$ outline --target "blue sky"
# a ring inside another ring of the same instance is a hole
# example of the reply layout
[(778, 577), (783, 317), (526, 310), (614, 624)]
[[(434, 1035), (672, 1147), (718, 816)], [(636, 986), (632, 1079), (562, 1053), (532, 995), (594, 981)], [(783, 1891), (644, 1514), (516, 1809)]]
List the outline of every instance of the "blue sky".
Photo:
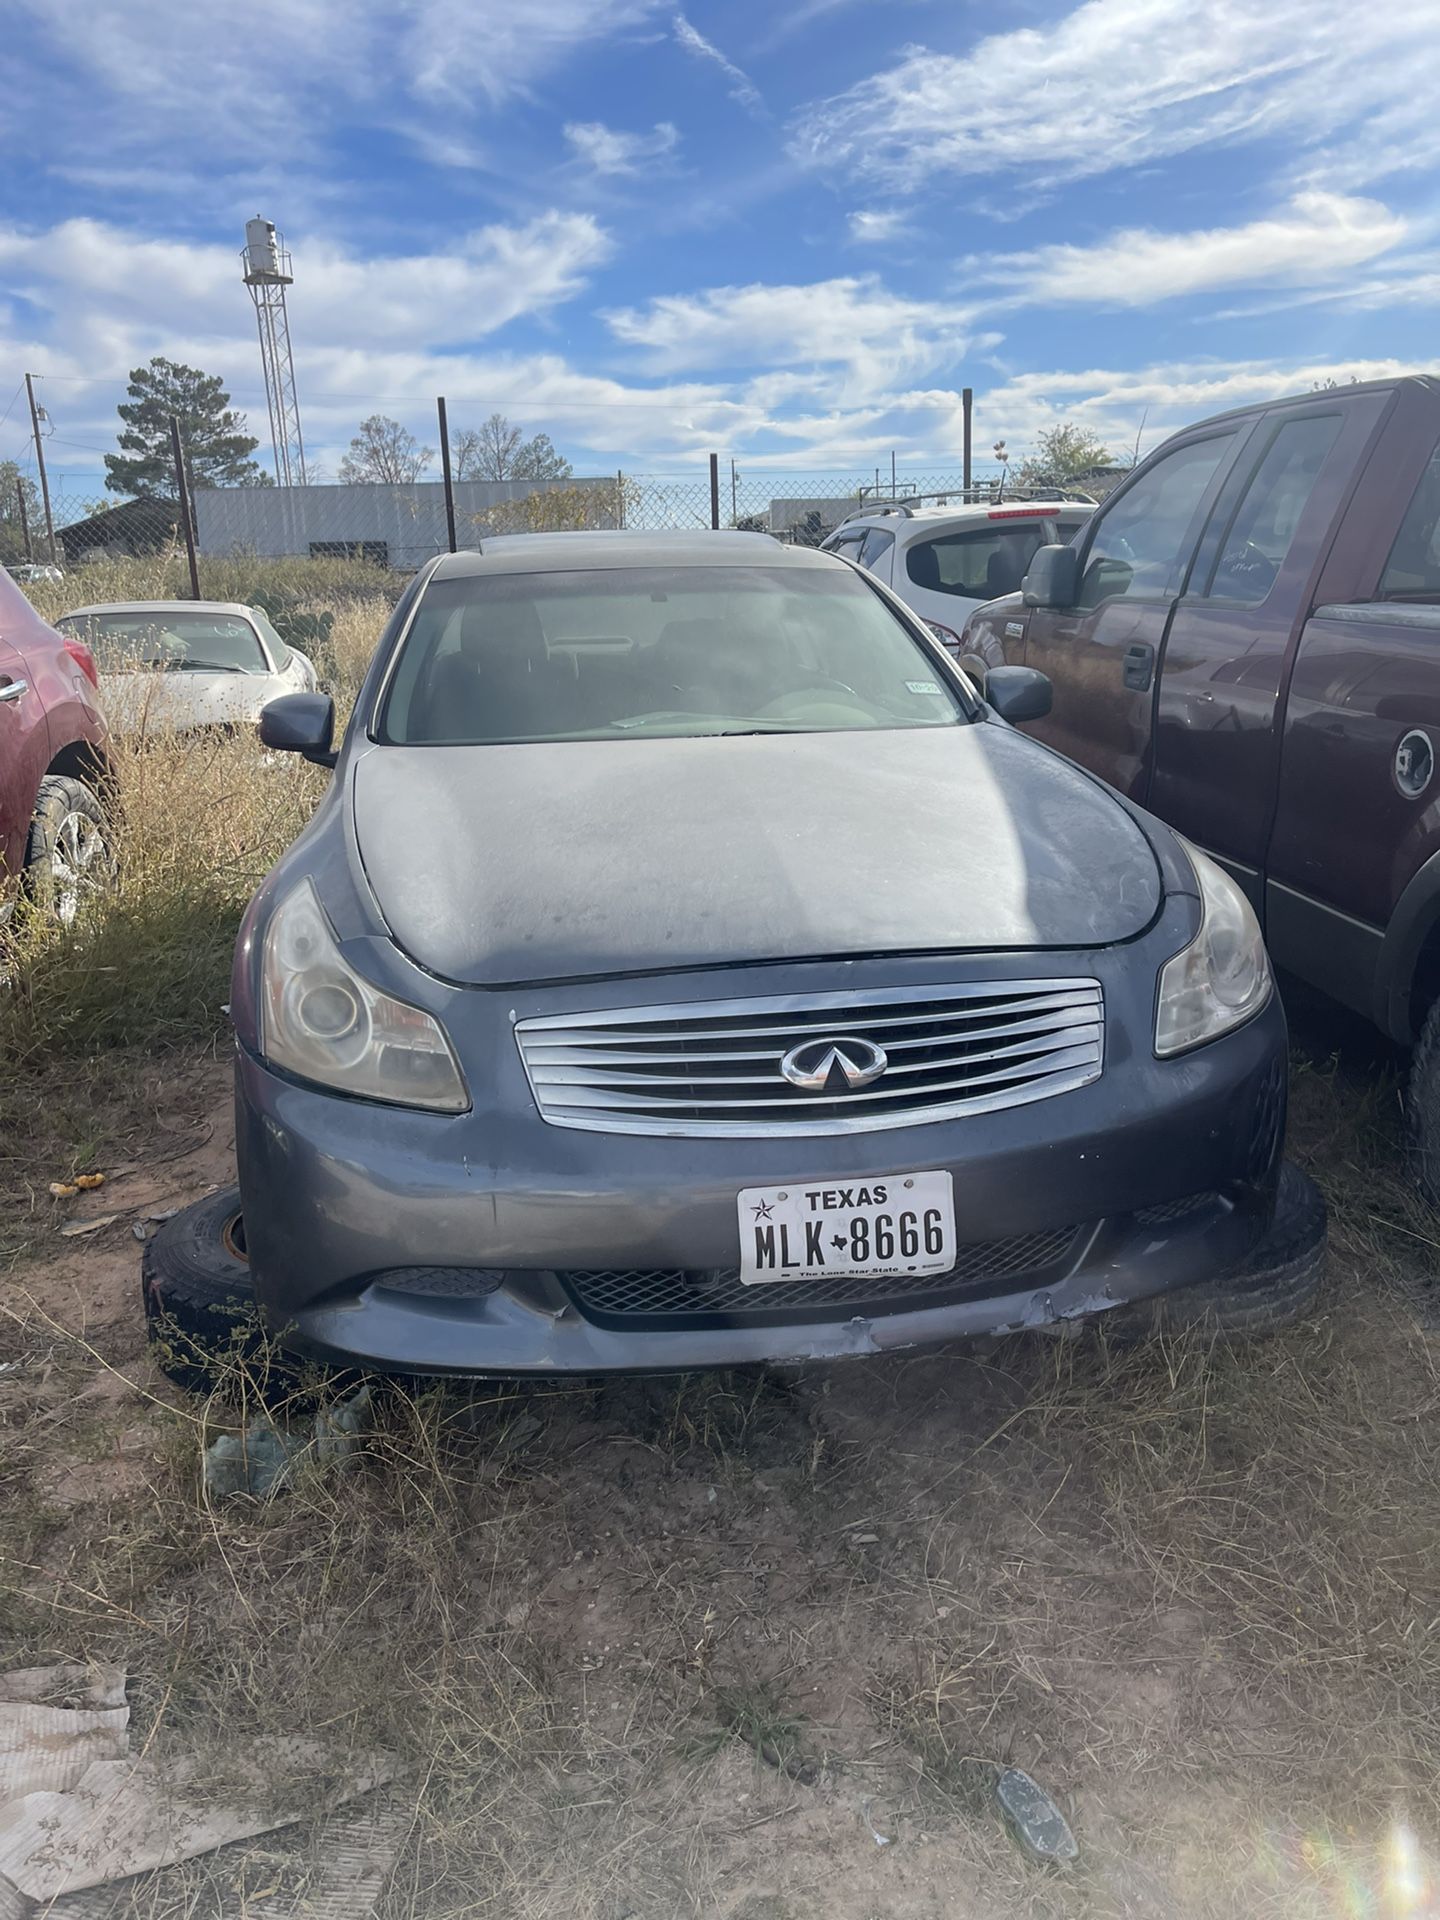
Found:
[(307, 446), (331, 474), (362, 414), (389, 412), (434, 444), (432, 395), (447, 393), (454, 427), (501, 409), (528, 431), (546, 430), (581, 471), (697, 472), (712, 448), (753, 474), (901, 466), (947, 471), (958, 465), (960, 388), (975, 388), (977, 447), (1001, 436), (1019, 454), (1054, 420), (1082, 420), (1118, 449), (1225, 406), (1335, 377), (1439, 366), (1440, 50), (1433, 0), (1401, 0), (1359, 16), (1349, 0), (1023, 0), (1002, 10), (934, 0), (584, 0), (256, 0), (0, 1), (7, 84), (0, 95), (0, 411), (0, 457), (24, 456), (20, 375), (36, 371), (54, 429), (48, 452), (65, 490), (96, 493), (127, 369), (159, 351), (221, 374), (263, 438), (258, 351), (237, 261), (245, 217), (260, 212), (281, 226), (296, 260), (290, 313)]

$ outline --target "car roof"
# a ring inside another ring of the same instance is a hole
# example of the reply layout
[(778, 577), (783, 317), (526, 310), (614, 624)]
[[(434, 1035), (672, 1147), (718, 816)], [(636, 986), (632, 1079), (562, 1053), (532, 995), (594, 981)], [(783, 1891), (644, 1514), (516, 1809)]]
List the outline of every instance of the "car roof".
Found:
[(616, 530), (520, 534), (484, 538), (478, 548), (441, 556), (431, 564), (430, 580), (445, 580), (487, 574), (629, 568), (745, 566), (832, 567), (844, 563), (815, 549), (785, 545), (767, 534), (705, 529), (670, 531)]
[(106, 614), (182, 613), (211, 613), (240, 617), (254, 623), (255, 609), (239, 603), (185, 599), (98, 603), (68, 610), (63, 617), (68, 618)]
[(860, 509), (852, 513), (835, 530), (835, 534), (858, 527), (881, 527), (903, 539), (908, 528), (933, 532), (937, 523), (957, 525), (979, 525), (992, 521), (1058, 518), (1066, 515), (1084, 517), (1094, 512), (1095, 504), (1076, 501), (1018, 501), (1012, 502), (967, 503), (951, 506), (938, 505), (917, 507), (902, 515), (889, 508)]

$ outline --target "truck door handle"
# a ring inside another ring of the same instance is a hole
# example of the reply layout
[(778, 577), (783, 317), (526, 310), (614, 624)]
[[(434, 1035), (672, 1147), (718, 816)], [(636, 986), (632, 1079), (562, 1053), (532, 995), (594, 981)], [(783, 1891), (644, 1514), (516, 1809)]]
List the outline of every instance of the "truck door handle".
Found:
[(1152, 683), (1155, 648), (1147, 643), (1136, 643), (1127, 647), (1123, 656), (1122, 671), (1123, 683), (1126, 689), (1141, 692), (1148, 691)]
[(0, 678), (0, 702), (16, 702), (28, 691), (28, 683), (23, 680)]

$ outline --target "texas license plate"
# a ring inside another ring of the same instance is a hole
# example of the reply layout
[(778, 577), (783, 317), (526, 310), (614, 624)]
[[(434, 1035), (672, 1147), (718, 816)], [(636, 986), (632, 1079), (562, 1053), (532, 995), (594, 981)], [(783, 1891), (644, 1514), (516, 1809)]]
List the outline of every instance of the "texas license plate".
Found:
[(952, 1175), (947, 1171), (926, 1171), (863, 1181), (857, 1180), (741, 1190), (738, 1202), (742, 1283), (748, 1285), (849, 1276), (876, 1278), (946, 1272), (956, 1263)]

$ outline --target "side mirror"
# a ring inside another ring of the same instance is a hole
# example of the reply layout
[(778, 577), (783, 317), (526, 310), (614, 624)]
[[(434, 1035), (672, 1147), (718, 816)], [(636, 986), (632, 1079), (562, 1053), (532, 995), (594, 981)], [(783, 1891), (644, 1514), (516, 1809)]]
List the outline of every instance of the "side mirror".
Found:
[(1016, 665), (990, 667), (985, 684), (985, 697), (989, 705), (1002, 719), (1014, 724), (1040, 719), (1052, 711), (1053, 687), (1048, 676), (1035, 669)]
[(316, 692), (299, 692), (281, 696), (266, 704), (259, 717), (258, 732), (262, 744), (275, 751), (295, 752), (312, 763), (331, 768), (335, 766), (339, 755), (332, 748), (335, 717), (334, 702), (328, 695)]
[(1032, 557), (1028, 571), (1022, 583), (1023, 602), (1026, 607), (1063, 609), (1073, 607), (1079, 598), (1079, 555), (1074, 547), (1056, 544), (1039, 547)]

